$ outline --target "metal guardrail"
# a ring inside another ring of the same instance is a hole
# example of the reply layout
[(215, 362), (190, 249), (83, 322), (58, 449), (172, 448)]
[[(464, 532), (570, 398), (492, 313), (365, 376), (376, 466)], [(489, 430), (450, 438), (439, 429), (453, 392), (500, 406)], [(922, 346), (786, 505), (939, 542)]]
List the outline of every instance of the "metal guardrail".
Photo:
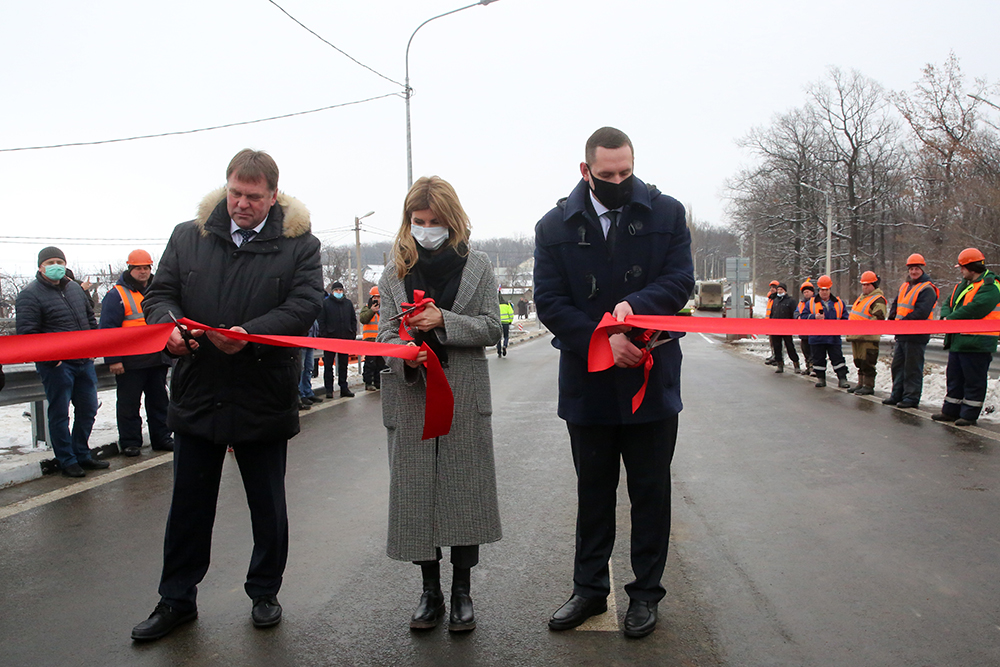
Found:
[[(5, 385), (0, 394), (0, 406), (5, 406), (29, 403), (32, 429), (32, 444), (42, 441), (48, 442), (45, 393), (39, 376), (35, 370), (33, 364), (18, 364), (18, 365), (4, 367)], [(96, 364), (97, 384), (98, 391), (114, 387), (116, 383), (106, 364)]]

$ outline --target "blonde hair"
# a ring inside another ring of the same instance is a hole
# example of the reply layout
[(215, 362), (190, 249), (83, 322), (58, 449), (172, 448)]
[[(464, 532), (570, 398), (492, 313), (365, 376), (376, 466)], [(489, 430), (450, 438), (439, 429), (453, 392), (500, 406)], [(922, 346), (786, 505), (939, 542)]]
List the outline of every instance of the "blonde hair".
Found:
[(401, 226), (394, 242), (394, 261), (398, 277), (401, 279), (412, 269), (418, 258), (416, 243), (410, 231), (411, 217), (414, 212), (430, 209), (438, 220), (449, 229), (449, 237), (446, 244), (467, 255), (471, 226), (469, 219), (460, 202), (456, 192), (450, 183), (436, 176), (420, 177), (412, 186), (405, 199)]

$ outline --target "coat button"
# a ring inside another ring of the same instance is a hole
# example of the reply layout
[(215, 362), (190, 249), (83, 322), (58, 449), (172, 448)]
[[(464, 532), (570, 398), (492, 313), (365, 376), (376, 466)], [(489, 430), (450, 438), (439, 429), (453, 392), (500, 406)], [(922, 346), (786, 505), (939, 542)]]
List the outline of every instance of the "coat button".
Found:
[(223, 407), (223, 403), (221, 402), (217, 402), (215, 407), (218, 409), (220, 409)]

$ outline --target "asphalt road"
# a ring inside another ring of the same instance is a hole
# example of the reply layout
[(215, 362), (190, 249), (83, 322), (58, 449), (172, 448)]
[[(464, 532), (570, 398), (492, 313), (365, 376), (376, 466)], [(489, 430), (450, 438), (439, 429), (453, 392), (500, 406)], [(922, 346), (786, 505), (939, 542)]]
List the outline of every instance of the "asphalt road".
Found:
[(242, 584), (251, 546), (249, 520), (235, 461), (227, 461), (216, 524), (213, 565), (199, 592), (199, 619), (157, 643), (134, 646), (128, 633), (154, 606), (171, 478), (169, 457), (114, 460), (111, 470), (81, 482), (51, 477), (0, 492), (0, 664), (21, 665), (677, 665), (1000, 665), (1000, 578), (998, 570), (998, 441), (995, 433), (936, 424), (919, 412), (898, 410), (830, 388), (821, 390), (796, 374), (775, 375), (699, 335), (685, 337), (684, 402), (674, 469), (674, 532), (658, 631), (641, 641), (623, 638), (619, 624), (628, 600), (620, 589), (629, 580), (627, 499), (620, 493), (619, 538), (613, 561), (616, 607), (581, 630), (551, 634), (545, 619), (570, 593), (575, 507), (574, 480), (565, 427), (555, 415), (557, 354), (545, 338), (511, 348), (506, 360), (491, 356), (497, 463), (505, 539), (482, 549), (482, 563), (472, 574), (479, 628), (467, 635), (450, 635), (444, 626), (423, 635), (410, 632), (406, 623), (419, 595), (419, 569), (383, 555), (388, 471), (377, 393), (328, 403), (303, 415), (303, 432), (290, 442), (288, 484), (292, 546), (283, 590), (284, 621), (271, 631), (253, 630)]

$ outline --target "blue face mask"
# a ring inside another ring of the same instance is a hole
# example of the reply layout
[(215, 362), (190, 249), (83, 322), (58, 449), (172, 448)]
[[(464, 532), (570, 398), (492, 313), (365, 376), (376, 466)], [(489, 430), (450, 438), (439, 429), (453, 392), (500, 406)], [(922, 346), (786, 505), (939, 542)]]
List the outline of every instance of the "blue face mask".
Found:
[(46, 267), (45, 266), (44, 275), (51, 280), (55, 281), (59, 281), (66, 275), (66, 267), (58, 264), (53, 264)]
[(334, 291), (333, 294), (334, 298), (339, 299), (343, 299), (344, 297), (344, 293), (339, 291)]

